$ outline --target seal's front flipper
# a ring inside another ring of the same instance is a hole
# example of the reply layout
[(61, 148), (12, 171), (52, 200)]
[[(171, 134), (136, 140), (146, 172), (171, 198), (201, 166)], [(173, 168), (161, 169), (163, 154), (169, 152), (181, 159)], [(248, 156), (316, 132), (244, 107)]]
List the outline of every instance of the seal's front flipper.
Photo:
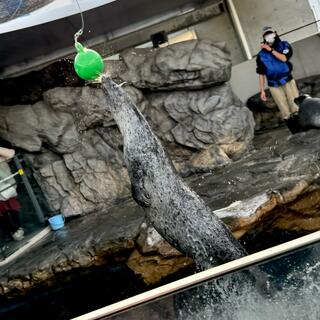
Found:
[(145, 207), (145, 208), (150, 206), (150, 197), (148, 193), (144, 190), (136, 186), (137, 185), (132, 185), (132, 189), (131, 187), (132, 192), (132, 196), (134, 199), (140, 206)]
[(131, 186), (132, 194), (132, 195), (134, 199), (140, 206), (144, 207), (148, 207), (151, 205), (150, 196), (150, 195), (147, 190), (147, 181), (148, 177), (145, 171), (142, 167), (140, 162), (138, 161), (132, 161), (131, 170), (129, 170), (131, 178), (132, 188)]

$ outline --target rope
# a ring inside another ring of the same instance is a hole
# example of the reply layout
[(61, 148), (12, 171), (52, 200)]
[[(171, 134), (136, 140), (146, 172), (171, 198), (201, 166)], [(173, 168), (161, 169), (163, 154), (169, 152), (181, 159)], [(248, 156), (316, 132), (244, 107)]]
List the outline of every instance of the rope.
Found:
[(75, 43), (78, 42), (78, 39), (83, 33), (85, 25), (84, 20), (83, 13), (79, 3), (78, 0), (75, 0), (76, 3), (78, 7), (81, 18), (81, 24), (82, 24), (80, 29), (74, 34), (74, 39)]

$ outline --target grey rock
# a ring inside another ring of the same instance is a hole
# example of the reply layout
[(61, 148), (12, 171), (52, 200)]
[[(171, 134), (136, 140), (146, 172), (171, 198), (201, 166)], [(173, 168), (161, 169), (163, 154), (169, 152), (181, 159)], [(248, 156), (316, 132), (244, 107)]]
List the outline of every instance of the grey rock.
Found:
[(37, 118), (31, 106), (25, 106), (21, 105), (14, 108), (5, 107), (1, 107), (0, 112), (0, 134), (2, 138), (10, 142), (14, 145), (18, 146), (32, 152), (33, 151), (39, 151), (41, 148), (42, 142), (40, 138), (36, 129), (39, 125)]
[[(316, 142), (319, 137), (319, 130), (311, 130), (307, 132), (291, 135), (287, 128), (283, 127), (256, 137), (254, 141), (254, 148), (242, 158), (233, 162), (226, 167), (215, 170), (214, 174), (207, 174), (203, 183), (202, 174), (188, 178), (189, 183), (206, 199), (209, 206), (215, 210), (226, 207), (236, 201), (241, 201), (266, 192), (271, 192), (275, 191), (275, 195), (282, 193), (286, 193), (290, 190), (294, 190), (301, 181), (312, 181), (317, 185), (317, 181), (319, 174)], [(292, 193), (293, 199), (286, 199), (288, 202), (295, 199), (300, 192), (308, 192), (307, 182), (305, 190), (298, 188)]]
[(54, 171), (52, 166), (51, 165), (47, 165), (47, 166), (42, 167), (40, 170), (41, 175), (45, 178), (54, 177)]
[(127, 171), (123, 168), (122, 170), (113, 170), (112, 168), (106, 167), (104, 163), (100, 161), (100, 167), (103, 163), (106, 169), (100, 169), (95, 167), (91, 167), (92, 172), (88, 172), (84, 175), (80, 184), (80, 191), (84, 198), (96, 204), (103, 203), (101, 204), (106, 205), (112, 199), (117, 199), (126, 195), (126, 196), (130, 194), (129, 179), (127, 175)]
[[(104, 98), (100, 89), (88, 87), (80, 87), (76, 88), (70, 87), (58, 87), (44, 92), (44, 101), (49, 105), (57, 112), (66, 112), (72, 115), (79, 132), (98, 126), (108, 127), (115, 124), (108, 110), (105, 98)], [(138, 89), (128, 86), (125, 89), (142, 111), (146, 108), (147, 103), (142, 94)]]
[(89, 130), (82, 134), (77, 151), (59, 156), (50, 151), (44, 150), (38, 155), (32, 155), (28, 154), (26, 158), (33, 167), (34, 175), (38, 183), (41, 188), (49, 208), (54, 212), (62, 212), (65, 216), (78, 215), (83, 215), (94, 211), (101, 210), (117, 199), (129, 195), (129, 182), (126, 170), (123, 169), (121, 151), (113, 148), (106, 144), (102, 137), (93, 130)]
[[(81, 88), (60, 87), (44, 92), (44, 100), (30, 106), (0, 107), (0, 132), (3, 138), (15, 145), (28, 151), (25, 158), (29, 164), (33, 167), (34, 175), (44, 195), (50, 211), (63, 213), (65, 216), (82, 215), (103, 209), (114, 201), (129, 194), (129, 180), (126, 171), (123, 166), (122, 151), (122, 139), (112, 119), (108, 113), (105, 99), (100, 89), (85, 87)], [(145, 109), (148, 103), (138, 89), (128, 86), (125, 89), (134, 101), (140, 105), (141, 110)]]
[(165, 257), (176, 256), (181, 256), (182, 254), (168, 243), (164, 239), (156, 230), (151, 224), (144, 222), (140, 228), (139, 236), (137, 239), (137, 244), (140, 250), (144, 254), (151, 254), (158, 253)]
[[(40, 171), (35, 171), (33, 174), (40, 187), (45, 198), (49, 209), (52, 212), (57, 212), (60, 210), (61, 206), (61, 202), (63, 198), (67, 196), (67, 193), (62, 190), (60, 186), (59, 186), (53, 173), (52, 167), (49, 164), (48, 166), (44, 168), (44, 175), (43, 177)], [(49, 176), (50, 173), (52, 173), (52, 176)]]
[(134, 248), (134, 241), (137, 237), (139, 233), (139, 228), (143, 220), (144, 212), (131, 200), (124, 201), (119, 205), (110, 207), (102, 213), (98, 214), (94, 213), (88, 216), (73, 220), (67, 223), (63, 229), (51, 233), (41, 242), (32, 247), (28, 253), (19, 257), (4, 267), (0, 268), (0, 296), (5, 295), (8, 297), (19, 295), (23, 295), (29, 290), (39, 285), (49, 283), (54, 284), (56, 279), (65, 274), (68, 279), (68, 271), (81, 267), (86, 268), (96, 266), (110, 262), (119, 257), (126, 259), (128, 255)]
[(43, 144), (45, 144), (57, 153), (66, 153), (71, 152), (76, 149), (79, 143), (78, 133), (74, 124), (73, 118), (70, 114), (63, 112), (55, 112), (50, 106), (43, 102), (39, 102), (31, 106), (22, 106), (6, 107), (2, 106), (0, 109), (0, 117), (1, 121), (0, 130), (0, 134), (4, 139), (9, 141), (14, 145), (30, 152), (40, 151)]
[[(212, 173), (194, 175), (186, 180), (215, 212), (230, 228), (239, 239), (247, 234), (258, 234), (265, 231), (269, 233), (277, 229), (296, 232), (302, 235), (319, 230), (319, 156), (319, 130), (312, 130), (292, 136), (285, 127), (256, 136), (254, 140), (254, 148), (242, 159)], [(74, 268), (85, 267), (107, 263), (115, 256), (120, 257), (125, 260), (128, 256), (128, 250), (134, 251), (134, 240), (138, 239), (138, 246), (147, 254), (156, 250), (160, 251), (158, 243), (166, 244), (155, 232), (147, 228), (139, 237), (140, 227), (144, 219), (144, 212), (130, 199), (110, 208), (103, 213), (90, 215), (67, 223), (65, 229), (51, 234), (42, 242), (31, 248), (29, 252), (0, 269), (0, 294), (10, 296), (21, 294), (38, 285), (48, 282), (52, 284), (57, 275), (61, 276)], [(153, 264), (156, 271), (158, 265)], [(252, 242), (246, 244), (253, 246)], [(84, 205), (78, 202), (79, 206)]]
[(190, 167), (194, 170), (201, 169), (212, 169), (229, 164), (230, 164), (231, 161), (229, 157), (225, 154), (223, 150), (217, 146), (213, 146), (212, 148), (203, 150), (197, 153), (192, 156), (189, 162), (190, 163)]
[(96, 204), (86, 200), (80, 192), (73, 192), (72, 194), (66, 197), (63, 197), (61, 202), (60, 205), (59, 211), (66, 217), (77, 216), (81, 216), (98, 211), (100, 211), (102, 208)]
[(26, 152), (24, 155), (24, 159), (28, 165), (37, 170), (45, 167), (53, 162), (58, 161), (62, 159), (60, 155), (57, 154), (52, 151), (42, 147), (41, 152), (35, 153), (30, 153)]
[(147, 110), (146, 108), (145, 115), (151, 126), (158, 136), (164, 141), (175, 142), (174, 136), (171, 131), (177, 124), (169, 115), (164, 106), (164, 102), (165, 96), (163, 93), (155, 93), (147, 96), (149, 101), (149, 106)]
[(126, 170), (122, 167), (110, 165), (107, 161), (100, 159), (98, 154), (91, 158), (87, 158), (82, 153), (76, 152), (72, 154), (65, 155), (63, 160), (55, 161), (35, 171), (35, 176), (43, 192), (49, 206), (52, 211), (58, 211), (62, 213), (66, 216), (78, 215), (82, 215), (101, 210), (105, 208), (115, 200), (129, 195), (129, 181)]
[[(150, 104), (150, 108), (146, 112), (147, 119), (150, 120), (152, 126), (160, 137), (165, 141), (170, 142), (174, 141), (182, 145), (198, 149), (208, 149), (215, 145), (223, 149), (226, 154), (231, 157), (239, 154), (245, 150), (250, 144), (253, 138), (254, 124), (254, 120), (251, 112), (234, 97), (229, 82), (222, 85), (203, 90), (191, 91), (176, 91), (168, 93), (156, 93), (147, 95)], [(163, 121), (157, 126), (156, 124), (159, 118)]]
[(83, 131), (98, 125), (102, 125), (106, 126), (113, 122), (111, 117), (106, 110), (106, 103), (101, 93), (101, 90), (88, 87), (81, 87), (77, 88), (67, 87), (58, 87), (47, 91), (44, 95), (44, 101), (52, 107), (57, 112), (69, 112), (73, 117), (78, 130)]
[(57, 161), (52, 163), (52, 171), (54, 172), (54, 176), (57, 178), (57, 182), (60, 186), (63, 191), (68, 193), (75, 189), (75, 185), (71, 176), (63, 161)]
[(142, 49), (130, 49), (120, 54), (126, 67), (125, 73), (121, 65), (121, 73), (116, 70), (111, 76), (127, 82), (138, 88), (144, 89), (161, 90), (188, 89), (197, 89), (220, 84), (229, 80), (231, 75), (231, 60), (230, 55), (225, 43), (206, 40), (192, 40), (174, 44), (164, 48), (158, 49), (152, 49), (148, 48)]
[(73, 152), (75, 153), (64, 155), (64, 159), (65, 165), (70, 171), (72, 175), (75, 182), (75, 183), (79, 183), (81, 181), (82, 177), (85, 173), (86, 163), (86, 159), (81, 152), (77, 151)]

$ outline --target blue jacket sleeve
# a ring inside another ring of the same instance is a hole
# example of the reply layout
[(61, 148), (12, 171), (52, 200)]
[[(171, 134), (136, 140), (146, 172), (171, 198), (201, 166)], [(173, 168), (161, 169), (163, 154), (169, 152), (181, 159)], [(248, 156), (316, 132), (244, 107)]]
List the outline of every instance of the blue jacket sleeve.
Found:
[(287, 41), (283, 41), (284, 49), (282, 49), (282, 52), (279, 52), (283, 54), (287, 57), (287, 61), (288, 60), (292, 57), (293, 53), (293, 51), (291, 46)]

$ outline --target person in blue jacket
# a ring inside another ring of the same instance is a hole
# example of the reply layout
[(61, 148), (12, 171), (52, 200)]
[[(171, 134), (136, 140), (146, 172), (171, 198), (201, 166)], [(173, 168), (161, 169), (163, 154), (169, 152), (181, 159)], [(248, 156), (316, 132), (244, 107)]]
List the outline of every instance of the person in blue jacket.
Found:
[(289, 119), (290, 115), (298, 111), (298, 107), (293, 100), (299, 96), (298, 88), (294, 79), (293, 80), (292, 71), (293, 67), (290, 61), (289, 61), (292, 56), (292, 46), (286, 41), (282, 41), (272, 27), (263, 27), (263, 37), (264, 41), (261, 45), (261, 49), (257, 56), (256, 62), (257, 64), (257, 72), (259, 76), (260, 97), (262, 101), (266, 101), (267, 99), (265, 91), (265, 78), (266, 80), (271, 94), (281, 113), (281, 118), (285, 121)]

